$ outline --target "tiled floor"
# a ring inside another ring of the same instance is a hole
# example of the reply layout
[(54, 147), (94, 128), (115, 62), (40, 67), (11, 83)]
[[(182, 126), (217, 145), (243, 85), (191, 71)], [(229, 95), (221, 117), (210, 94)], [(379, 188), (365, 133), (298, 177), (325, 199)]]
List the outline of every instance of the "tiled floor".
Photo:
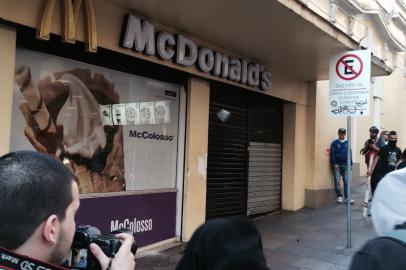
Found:
[[(353, 189), (353, 197), (356, 201), (352, 208), (352, 250), (346, 249), (347, 241), (347, 209), (346, 204), (340, 204), (332, 203), (322, 208), (316, 209), (304, 209), (294, 213), (285, 212), (260, 218), (255, 221), (262, 235), (264, 252), (271, 270), (297, 270), (301, 269), (324, 270), (347, 270), (351, 262), (352, 254), (368, 240), (376, 236), (370, 218), (362, 218), (362, 200), (364, 192), (364, 186)], [(137, 260), (137, 270), (155, 269), (164, 270), (174, 270), (184, 247), (180, 246), (150, 255)]]

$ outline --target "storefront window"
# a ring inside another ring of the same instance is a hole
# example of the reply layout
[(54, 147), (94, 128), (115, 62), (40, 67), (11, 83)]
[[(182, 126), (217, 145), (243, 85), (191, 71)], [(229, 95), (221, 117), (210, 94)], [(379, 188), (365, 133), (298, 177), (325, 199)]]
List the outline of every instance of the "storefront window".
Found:
[(11, 136), (11, 150), (35, 150), (49, 154), (61, 160), (78, 175), (81, 193), (117, 192), (122, 191), (175, 188), (178, 134), (179, 104), (180, 86), (149, 79), (29, 50), (18, 49), (16, 55), (16, 65), (13, 101), (13, 114)]

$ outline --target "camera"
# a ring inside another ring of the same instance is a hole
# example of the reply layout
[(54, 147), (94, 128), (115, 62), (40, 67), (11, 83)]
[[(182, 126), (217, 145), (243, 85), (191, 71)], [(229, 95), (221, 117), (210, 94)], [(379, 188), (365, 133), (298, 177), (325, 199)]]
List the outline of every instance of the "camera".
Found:
[[(106, 235), (102, 235), (99, 229), (95, 227), (88, 225), (79, 226), (75, 233), (70, 253), (69, 254), (65, 266), (66, 266), (72, 269), (88, 270), (93, 269), (97, 270), (101, 268), (100, 264), (89, 249), (90, 244), (93, 243), (97, 244), (102, 250), (106, 256), (113, 258), (118, 251), (121, 246), (121, 241), (115, 238), (115, 234), (122, 233), (127, 233), (133, 235), (132, 231), (127, 229), (115, 231), (110, 233)], [(137, 248), (136, 242), (134, 241), (131, 247), (131, 252), (135, 255)]]

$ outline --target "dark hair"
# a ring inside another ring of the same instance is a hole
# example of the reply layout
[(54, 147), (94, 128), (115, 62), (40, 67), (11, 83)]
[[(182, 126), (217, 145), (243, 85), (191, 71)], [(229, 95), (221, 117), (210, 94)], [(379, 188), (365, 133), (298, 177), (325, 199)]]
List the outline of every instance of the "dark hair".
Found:
[(48, 155), (30, 151), (19, 151), (10, 153), (0, 157), (0, 246), (10, 249), (15, 249), (22, 245), (33, 233), (40, 224), (52, 214), (56, 214), (60, 220), (64, 220), (66, 209), (72, 201), (72, 196), (71, 185), (75, 178), (73, 174), (64, 164)]
[(212, 219), (207, 222), (196, 230), (187, 245), (183, 256), (177, 265), (176, 270), (209, 270), (213, 269), (220, 270), (226, 270), (230, 269), (237, 270), (243, 269), (268, 270), (267, 264), (263, 252), (261, 236), (253, 221), (246, 217), (233, 217), (229, 218)]
[(374, 133), (378, 133), (379, 131), (379, 130), (376, 126), (372, 126), (369, 130), (369, 132)]
[(397, 132), (392, 130), (392, 131), (389, 132), (389, 135), (397, 135)]
[(337, 132), (342, 134), (346, 133), (346, 129), (344, 128), (340, 128), (337, 130), (339, 131)]

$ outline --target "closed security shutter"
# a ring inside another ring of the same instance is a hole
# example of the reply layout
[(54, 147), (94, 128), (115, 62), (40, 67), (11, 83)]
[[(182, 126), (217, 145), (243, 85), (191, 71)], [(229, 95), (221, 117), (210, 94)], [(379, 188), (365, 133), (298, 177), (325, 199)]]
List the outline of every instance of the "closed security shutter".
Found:
[(247, 191), (247, 122), (247, 110), (244, 98), (240, 96), (236, 93), (225, 95), (221, 92), (212, 92), (211, 97), (209, 121), (208, 163), (207, 166), (207, 184), (206, 219), (218, 217), (241, 215), (246, 215)]
[(248, 197), (247, 214), (250, 215), (262, 213), (278, 211), (281, 207), (281, 179), (282, 151), (281, 144), (254, 142), (249, 142), (249, 158), (248, 181)]
[(251, 97), (249, 119), (249, 158), (248, 181), (248, 193), (247, 214), (250, 215), (278, 211), (281, 209), (281, 192), (282, 170), (282, 132), (283, 128), (282, 115), (282, 103), (273, 100), (255, 97)]
[(282, 126), (282, 109), (283, 103), (279, 100), (268, 96), (247, 91), (217, 83), (212, 83), (210, 97), (207, 176), (206, 211), (206, 219), (229, 216), (265, 213), (280, 210), (281, 200)]

